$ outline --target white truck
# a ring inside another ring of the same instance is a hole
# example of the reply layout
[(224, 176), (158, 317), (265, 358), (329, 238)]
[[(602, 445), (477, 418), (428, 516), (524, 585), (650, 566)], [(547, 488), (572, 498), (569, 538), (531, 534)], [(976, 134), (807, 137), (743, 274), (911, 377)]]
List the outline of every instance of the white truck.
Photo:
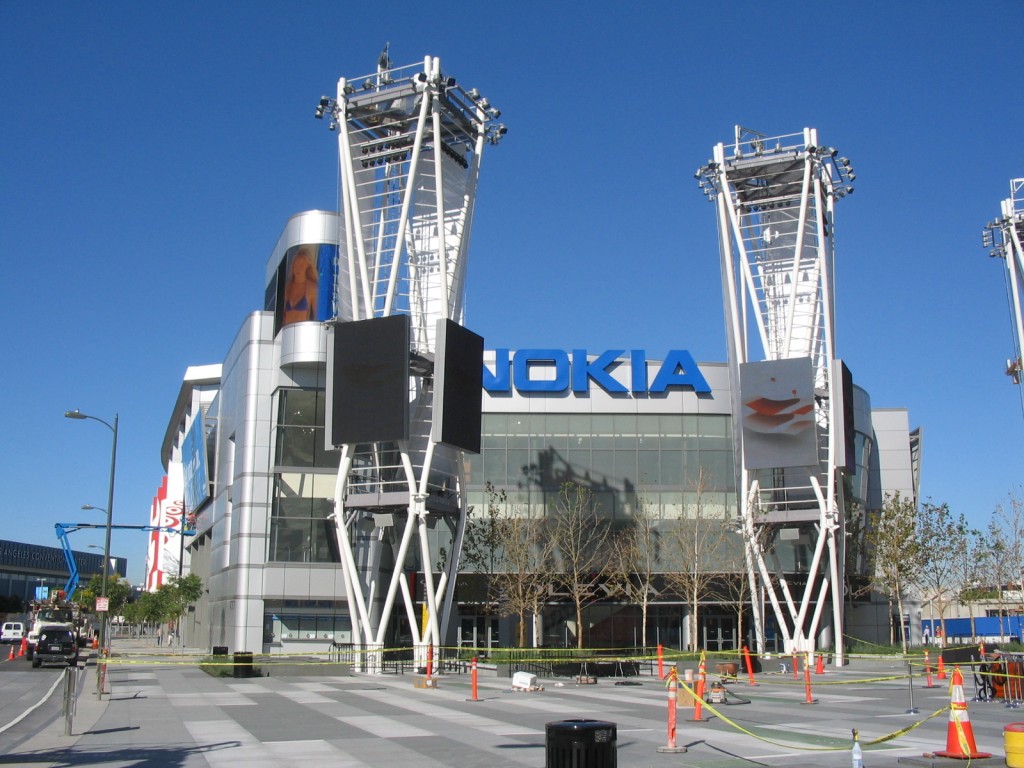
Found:
[(61, 625), (71, 629), (81, 645), (81, 634), (84, 624), (81, 608), (76, 604), (56, 600), (52, 601), (37, 601), (32, 603), (31, 608), (30, 628), (26, 640), (26, 658), (32, 661), (38, 641), (40, 628), (45, 625)]

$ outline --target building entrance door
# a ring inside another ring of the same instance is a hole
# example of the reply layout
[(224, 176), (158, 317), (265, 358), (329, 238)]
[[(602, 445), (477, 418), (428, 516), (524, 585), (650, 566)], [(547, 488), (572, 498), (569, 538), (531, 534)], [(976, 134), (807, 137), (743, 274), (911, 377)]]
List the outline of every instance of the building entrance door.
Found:
[(702, 647), (707, 650), (715, 651), (732, 650), (737, 650), (737, 619), (736, 615), (710, 613), (704, 612), (701, 622), (701, 633)]
[(499, 647), (499, 625), (497, 617), (479, 616), (461, 617), (460, 627), (459, 646), (488, 649)]

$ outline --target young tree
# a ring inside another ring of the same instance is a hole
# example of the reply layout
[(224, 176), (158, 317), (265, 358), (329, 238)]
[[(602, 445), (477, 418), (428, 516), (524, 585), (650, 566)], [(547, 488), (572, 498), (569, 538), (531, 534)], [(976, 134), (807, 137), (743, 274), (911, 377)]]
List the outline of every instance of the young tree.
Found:
[[(132, 593), (131, 583), (114, 575), (107, 578), (108, 617), (120, 615), (131, 597)], [(95, 611), (95, 598), (102, 594), (102, 575), (93, 575), (84, 590), (76, 594), (79, 603), (91, 611)]]
[(714, 587), (723, 572), (726, 542), (728, 537), (733, 535), (722, 513), (708, 506), (704, 501), (708, 488), (708, 477), (705, 469), (701, 467), (693, 484), (694, 502), (685, 509), (683, 517), (668, 535), (674, 561), (665, 574), (666, 583), (676, 592), (688, 600), (690, 607), (688, 621), (689, 649), (694, 652), (700, 647), (699, 628), (699, 605), (714, 593)]
[[(988, 579), (990, 553), (979, 531), (971, 529), (966, 532), (964, 544), (955, 557), (954, 566), (958, 588), (957, 598), (960, 604), (967, 606), (972, 640), (977, 640), (976, 622), (974, 610), (976, 601), (991, 598), (993, 594)], [(943, 630), (943, 644), (947, 635)]]
[(958, 518), (954, 517), (947, 504), (937, 505), (927, 501), (918, 508), (916, 518), (916, 545), (921, 554), (920, 565), (915, 580), (924, 597), (938, 615), (942, 628), (942, 636), (946, 635), (945, 617), (947, 608), (955, 599), (958, 591), (957, 578), (957, 554), (965, 547), (967, 531), (966, 521), (962, 515)]
[(611, 533), (610, 521), (598, 515), (590, 490), (575, 483), (566, 483), (562, 487), (548, 518), (548, 533), (554, 548), (554, 555), (561, 585), (569, 595), (575, 609), (577, 648), (585, 648), (583, 615), (584, 609), (607, 594), (602, 588), (613, 569), (607, 544)]
[(1017, 605), (1014, 612), (1024, 613), (1024, 503), (1011, 493), (1007, 505), (997, 505), (994, 519), (1003, 529), (1003, 541), (1006, 553), (1004, 568), (1007, 578), (1000, 584), (1001, 588), (1008, 587), (1006, 597), (1012, 594)]
[(990, 521), (985, 538), (985, 545), (988, 551), (987, 563), (989, 567), (988, 580), (992, 587), (991, 595), (995, 598), (1001, 636), (1005, 623), (1004, 618), (1007, 611), (1007, 587), (1013, 580), (1018, 568), (1018, 564), (1021, 558), (1020, 543), (1015, 538), (1012, 528), (1007, 528), (1001, 514), (1001, 510), (997, 509), (995, 517)]
[[(921, 552), (915, 531), (916, 509), (913, 501), (898, 494), (894, 495), (887, 494), (882, 509), (872, 515), (866, 534), (870, 564), (868, 572), (876, 589), (887, 596), (891, 620), (894, 604), (897, 608), (903, 652), (907, 652), (907, 638), (902, 618), (904, 614), (903, 603), (905, 592), (912, 583), (921, 563)], [(895, 642), (894, 629), (890, 620), (890, 642)]]
[(485, 611), (489, 613), (497, 602), (494, 575), (502, 556), (502, 550), (508, 536), (506, 515), (502, 513), (508, 506), (507, 495), (504, 490), (497, 490), (489, 480), (484, 486), (488, 501), (487, 506), (482, 515), (470, 517), (467, 522), (463, 543), (460, 568), (480, 575), (484, 579), (486, 593), (482, 596)]
[[(553, 548), (553, 542), (546, 532), (543, 520), (510, 512), (499, 519), (498, 529), (500, 533), (502, 558), (493, 575), (493, 589), (501, 615), (518, 617), (517, 647), (526, 647), (527, 616), (532, 615), (536, 621), (546, 597), (552, 591), (554, 579), (551, 555)], [(533, 644), (538, 645), (540, 641), (535, 628), (533, 635)]]
[[(728, 530), (735, 533), (723, 541), (724, 554), (723, 561), (725, 572), (718, 586), (718, 596), (725, 602), (735, 605), (737, 617), (737, 633), (742, 636), (747, 605), (753, 605), (757, 580), (756, 565), (750, 561), (748, 546), (761, 553), (765, 553), (774, 537), (774, 531), (772, 526), (755, 519), (750, 527), (751, 542), (745, 541), (741, 520), (735, 519), (728, 522)], [(755, 638), (755, 647), (763, 647), (763, 638)]]
[(641, 608), (641, 646), (647, 648), (647, 629), (649, 608), (654, 589), (654, 578), (657, 568), (662, 537), (658, 527), (660, 521), (645, 498), (638, 493), (636, 507), (632, 516), (625, 527), (612, 536), (609, 542), (610, 554), (609, 579), (614, 591)]

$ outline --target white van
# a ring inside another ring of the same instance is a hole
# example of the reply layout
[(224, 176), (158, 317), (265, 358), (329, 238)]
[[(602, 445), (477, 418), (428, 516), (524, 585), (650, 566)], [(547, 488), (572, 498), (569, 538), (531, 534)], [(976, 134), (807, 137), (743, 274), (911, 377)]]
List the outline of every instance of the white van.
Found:
[(24, 624), (20, 622), (4, 622), (0, 631), (0, 643), (20, 643), (24, 636), (25, 632)]

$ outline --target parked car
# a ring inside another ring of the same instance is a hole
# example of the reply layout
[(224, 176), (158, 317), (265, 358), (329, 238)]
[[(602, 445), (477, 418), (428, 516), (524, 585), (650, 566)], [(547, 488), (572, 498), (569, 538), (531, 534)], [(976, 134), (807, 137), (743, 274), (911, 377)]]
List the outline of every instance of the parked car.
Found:
[(48, 625), (40, 628), (38, 639), (32, 661), (32, 668), (38, 668), (44, 664), (57, 663), (72, 665), (76, 665), (78, 661), (78, 647), (77, 638), (73, 631), (66, 626), (56, 625)]
[(25, 625), (21, 622), (4, 622), (0, 631), (0, 643), (20, 643), (24, 636), (25, 632)]

